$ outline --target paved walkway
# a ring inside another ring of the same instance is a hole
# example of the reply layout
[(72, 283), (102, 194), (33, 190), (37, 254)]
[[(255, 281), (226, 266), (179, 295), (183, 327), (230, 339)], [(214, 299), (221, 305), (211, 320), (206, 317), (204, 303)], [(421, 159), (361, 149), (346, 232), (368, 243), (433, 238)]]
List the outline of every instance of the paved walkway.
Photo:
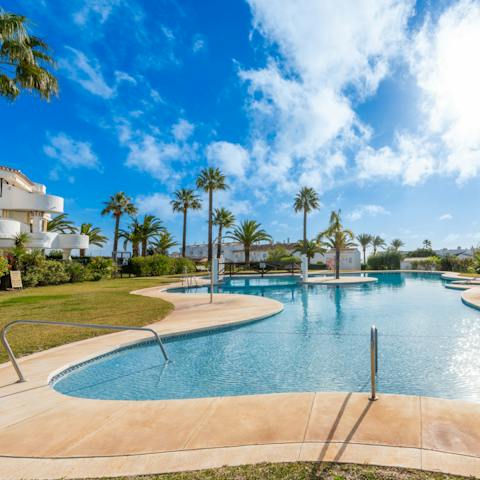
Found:
[[(369, 402), (366, 393), (297, 393), (164, 401), (115, 401), (80, 399), (61, 395), (48, 386), (48, 378), (58, 369), (143, 337), (136, 332), (122, 332), (90, 339), (25, 357), (20, 361), (29, 382), (17, 384), (11, 365), (0, 365), (0, 479), (49, 478), (74, 478), (155, 473), (269, 461), (321, 460), (392, 465), (470, 475), (480, 475), (480, 404), (410, 396), (381, 395), (377, 402)], [(208, 304), (208, 295), (200, 294), (188, 295), (167, 293), (156, 287), (135, 293), (163, 298), (175, 304), (174, 312), (153, 327), (163, 334), (208, 328), (220, 324), (230, 324), (270, 315), (281, 310), (283, 305), (268, 298), (237, 295), (216, 295), (214, 304)]]

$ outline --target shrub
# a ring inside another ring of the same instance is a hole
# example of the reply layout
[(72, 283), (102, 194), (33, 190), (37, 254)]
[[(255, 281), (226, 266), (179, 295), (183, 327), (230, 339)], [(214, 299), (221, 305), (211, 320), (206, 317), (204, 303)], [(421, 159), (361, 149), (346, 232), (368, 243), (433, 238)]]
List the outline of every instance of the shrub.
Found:
[(125, 270), (128, 273), (134, 274), (136, 276), (156, 276), (174, 274), (183, 273), (185, 267), (188, 272), (193, 272), (196, 270), (194, 262), (188, 259), (182, 258), (176, 258), (176, 259), (159, 254), (143, 257), (135, 257), (130, 260)]
[(47, 259), (54, 260), (62, 260), (63, 258), (63, 251), (61, 250), (51, 250), (46, 256)]
[(4, 257), (0, 257), (0, 277), (2, 277), (8, 273), (9, 271), (9, 265), (8, 260)]
[(368, 265), (369, 269), (376, 270), (393, 270), (400, 269), (400, 265), (402, 257), (400, 253), (392, 250), (386, 250), (388, 251), (376, 253), (375, 255), (371, 255), (368, 259)]
[(109, 258), (97, 257), (92, 257), (86, 268), (87, 278), (91, 280), (96, 281), (100, 280), (104, 278), (111, 278), (116, 271), (116, 267), (113, 262), (113, 260)]
[(420, 259), (417, 261), (412, 261), (411, 264), (412, 269), (417, 270), (417, 269), (422, 270), (434, 270), (438, 269), (441, 265), (441, 259), (436, 256), (432, 256), (424, 259)]
[(407, 257), (410, 258), (425, 258), (432, 257), (436, 255), (434, 251), (431, 249), (420, 248), (418, 249), (413, 251), (409, 253), (408, 253)]
[(79, 263), (74, 261), (70, 261), (65, 264), (65, 269), (69, 277), (69, 281), (72, 283), (82, 282), (89, 279), (89, 273), (86, 267)]
[(51, 285), (55, 285), (69, 282), (70, 278), (69, 274), (67, 272), (63, 263), (53, 260), (48, 260), (41, 258), (38, 260), (36, 259), (35, 263), (27, 266), (23, 274), (23, 283), (26, 287)]
[(269, 251), (267, 255), (266, 262), (271, 263), (281, 263), (283, 258), (291, 256), (288, 250), (283, 246), (282, 245), (278, 245), (271, 249)]

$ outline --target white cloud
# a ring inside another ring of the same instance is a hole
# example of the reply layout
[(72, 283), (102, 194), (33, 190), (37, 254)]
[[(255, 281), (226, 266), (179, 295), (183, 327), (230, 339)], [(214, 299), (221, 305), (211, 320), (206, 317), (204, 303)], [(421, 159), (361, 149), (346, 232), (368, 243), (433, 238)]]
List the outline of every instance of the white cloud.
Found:
[(129, 146), (130, 151), (125, 164), (130, 167), (135, 167), (142, 171), (146, 171), (154, 177), (160, 180), (167, 181), (167, 178), (172, 175), (170, 164), (174, 160), (180, 158), (182, 154), (181, 148), (176, 143), (166, 143), (158, 141), (153, 135), (145, 134), (138, 142), (130, 141)]
[(149, 195), (140, 195), (135, 199), (135, 203), (137, 207), (140, 214), (153, 214), (157, 216), (162, 220), (169, 219), (173, 217), (173, 213), (172, 208), (170, 203), (171, 199), (170, 197), (164, 194), (160, 193), (156, 193)]
[[(282, 58), (278, 60), (270, 58), (265, 68), (254, 70), (240, 70), (239, 75), (248, 84), (250, 95), (249, 106), (254, 121), (252, 154), (260, 181), (276, 185), (285, 190), (293, 190), (297, 185), (291, 179), (303, 175), (306, 180), (316, 174), (315, 185), (319, 188), (325, 187), (338, 170), (345, 168), (345, 161), (339, 162), (342, 149), (368, 137), (370, 132), (358, 120), (346, 92), (361, 99), (375, 91), (380, 80), (386, 75), (390, 58), (398, 53), (404, 41), (407, 21), (413, 10), (413, 1), (385, 0), (359, 0), (354, 2), (336, 3), (306, 0), (287, 2), (280, 0), (249, 0), (256, 29), (270, 42), (277, 46)], [(266, 143), (269, 149), (261, 147)], [(324, 173), (322, 178), (318, 172)]]
[(241, 145), (223, 141), (209, 143), (206, 152), (207, 158), (210, 164), (220, 168), (224, 173), (242, 179), (245, 177), (248, 168), (250, 164), (249, 153)]
[(65, 58), (60, 60), (59, 65), (66, 73), (70, 79), (80, 84), (85, 89), (91, 93), (106, 99), (112, 98), (116, 93), (115, 88), (108, 85), (103, 76), (100, 65), (96, 60), (87, 57), (83, 52), (71, 47), (65, 47), (71, 53), (68, 59)]
[(116, 72), (115, 70), (115, 77), (118, 83), (123, 81), (136, 85), (137, 83), (136, 79), (126, 72), (117, 70)]
[(452, 220), (452, 218), (453, 218), (451, 214), (447, 213), (446, 213), (442, 215), (438, 218), (441, 221)]
[(121, 0), (84, 0), (82, 8), (74, 13), (74, 22), (82, 26), (86, 24), (89, 18), (93, 17), (98, 19), (100, 23), (105, 23), (115, 8), (124, 2)]
[(436, 165), (436, 161), (433, 154), (433, 148), (431, 144), (423, 141), (419, 138), (408, 134), (397, 134), (394, 147), (386, 146), (379, 149), (375, 149), (369, 146), (365, 146), (356, 154), (356, 162), (358, 170), (358, 177), (363, 180), (375, 178), (390, 178), (388, 179), (400, 178), (404, 184), (411, 185), (415, 185), (423, 181), (435, 172)]
[(370, 205), (360, 205), (355, 208), (351, 213), (347, 215), (347, 218), (352, 221), (356, 221), (361, 219), (366, 216), (388, 215), (391, 213), (383, 207), (379, 205), (368, 204)]
[(192, 135), (195, 128), (193, 124), (182, 118), (172, 126), (172, 133), (175, 138), (180, 141), (184, 141), (188, 139)]
[(206, 50), (207, 46), (207, 42), (205, 37), (200, 34), (198, 34), (194, 36), (192, 43), (192, 52), (196, 54)]
[(480, 124), (477, 119), (480, 108), (480, 62), (478, 58), (478, 46), (480, 42), (480, 3), (468, 0), (461, 0), (446, 10), (435, 25), (430, 22), (426, 23), (415, 39), (414, 49), (411, 58), (411, 68), (416, 76), (418, 84), (425, 94), (423, 108), (427, 118), (427, 134), (436, 138), (442, 145), (444, 151), (439, 168), (441, 173), (456, 175), (460, 182), (480, 174)]
[(46, 155), (54, 159), (58, 160), (59, 164), (68, 169), (83, 167), (93, 169), (99, 169), (100, 166), (97, 155), (93, 151), (90, 143), (76, 140), (64, 133), (58, 133), (60, 134), (48, 137), (48, 144), (44, 145), (43, 150)]

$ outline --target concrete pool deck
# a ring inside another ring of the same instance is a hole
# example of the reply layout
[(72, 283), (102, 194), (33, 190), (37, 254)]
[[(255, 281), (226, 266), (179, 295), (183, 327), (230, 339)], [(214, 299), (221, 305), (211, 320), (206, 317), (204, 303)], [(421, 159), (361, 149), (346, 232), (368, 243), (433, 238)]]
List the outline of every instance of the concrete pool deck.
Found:
[[(436, 399), (424, 397), (380, 394), (379, 401), (371, 402), (365, 393), (296, 393), (163, 401), (117, 401), (82, 399), (61, 395), (47, 384), (54, 372), (127, 343), (145, 338), (137, 332), (120, 332), (69, 344), (22, 358), (20, 363), (28, 382), (16, 383), (15, 373), (10, 364), (0, 364), (0, 479), (52, 478), (73, 478), (160, 473), (249, 463), (323, 460), (398, 466), (466, 475), (480, 476), (480, 403)], [(165, 293), (166, 286), (134, 292), (138, 294), (158, 297), (174, 303), (175, 309), (166, 319), (151, 326), (163, 335), (243, 322), (272, 315), (282, 310), (281, 303), (267, 298), (241, 295), (217, 294), (212, 305), (207, 294)], [(480, 304), (480, 290), (469, 299)]]

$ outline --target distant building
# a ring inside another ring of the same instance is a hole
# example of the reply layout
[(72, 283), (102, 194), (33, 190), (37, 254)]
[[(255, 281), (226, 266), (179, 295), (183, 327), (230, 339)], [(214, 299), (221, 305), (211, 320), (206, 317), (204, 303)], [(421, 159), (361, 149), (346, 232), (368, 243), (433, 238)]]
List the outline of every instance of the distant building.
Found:
[(77, 249), (86, 249), (89, 245), (89, 239), (87, 235), (73, 234), (65, 234), (47, 231), (47, 226), (52, 214), (58, 214), (63, 213), (64, 199), (60, 197), (46, 194), (46, 186), (32, 181), (20, 171), (0, 165), (0, 255), (14, 246), (15, 237), (20, 233), (28, 233), (27, 249), (56, 249), (63, 250), (64, 258), (69, 258), (72, 250)]
[[(267, 259), (269, 251), (277, 247), (283, 247), (291, 254), (300, 255), (298, 252), (294, 253), (296, 243), (266, 243), (253, 245), (250, 252), (250, 262), (263, 262)], [(237, 242), (227, 242), (222, 245), (222, 254), (225, 262), (230, 263), (243, 263), (245, 260), (243, 245)], [(340, 268), (346, 270), (357, 270), (361, 268), (361, 257), (360, 252), (356, 249), (347, 249), (341, 251), (340, 264)], [(207, 259), (208, 255), (208, 244), (194, 244), (186, 246), (186, 256), (196, 261), (202, 261)], [(335, 252), (330, 251), (323, 255), (316, 253), (310, 263), (327, 263), (327, 260), (335, 260)], [(217, 250), (217, 245), (214, 243), (213, 250), (215, 257)]]
[(463, 248), (460, 246), (455, 249), (450, 249), (444, 248), (440, 250), (435, 250), (435, 254), (440, 257), (454, 256), (460, 259), (472, 258), (474, 256), (475, 250), (473, 247), (469, 248)]

